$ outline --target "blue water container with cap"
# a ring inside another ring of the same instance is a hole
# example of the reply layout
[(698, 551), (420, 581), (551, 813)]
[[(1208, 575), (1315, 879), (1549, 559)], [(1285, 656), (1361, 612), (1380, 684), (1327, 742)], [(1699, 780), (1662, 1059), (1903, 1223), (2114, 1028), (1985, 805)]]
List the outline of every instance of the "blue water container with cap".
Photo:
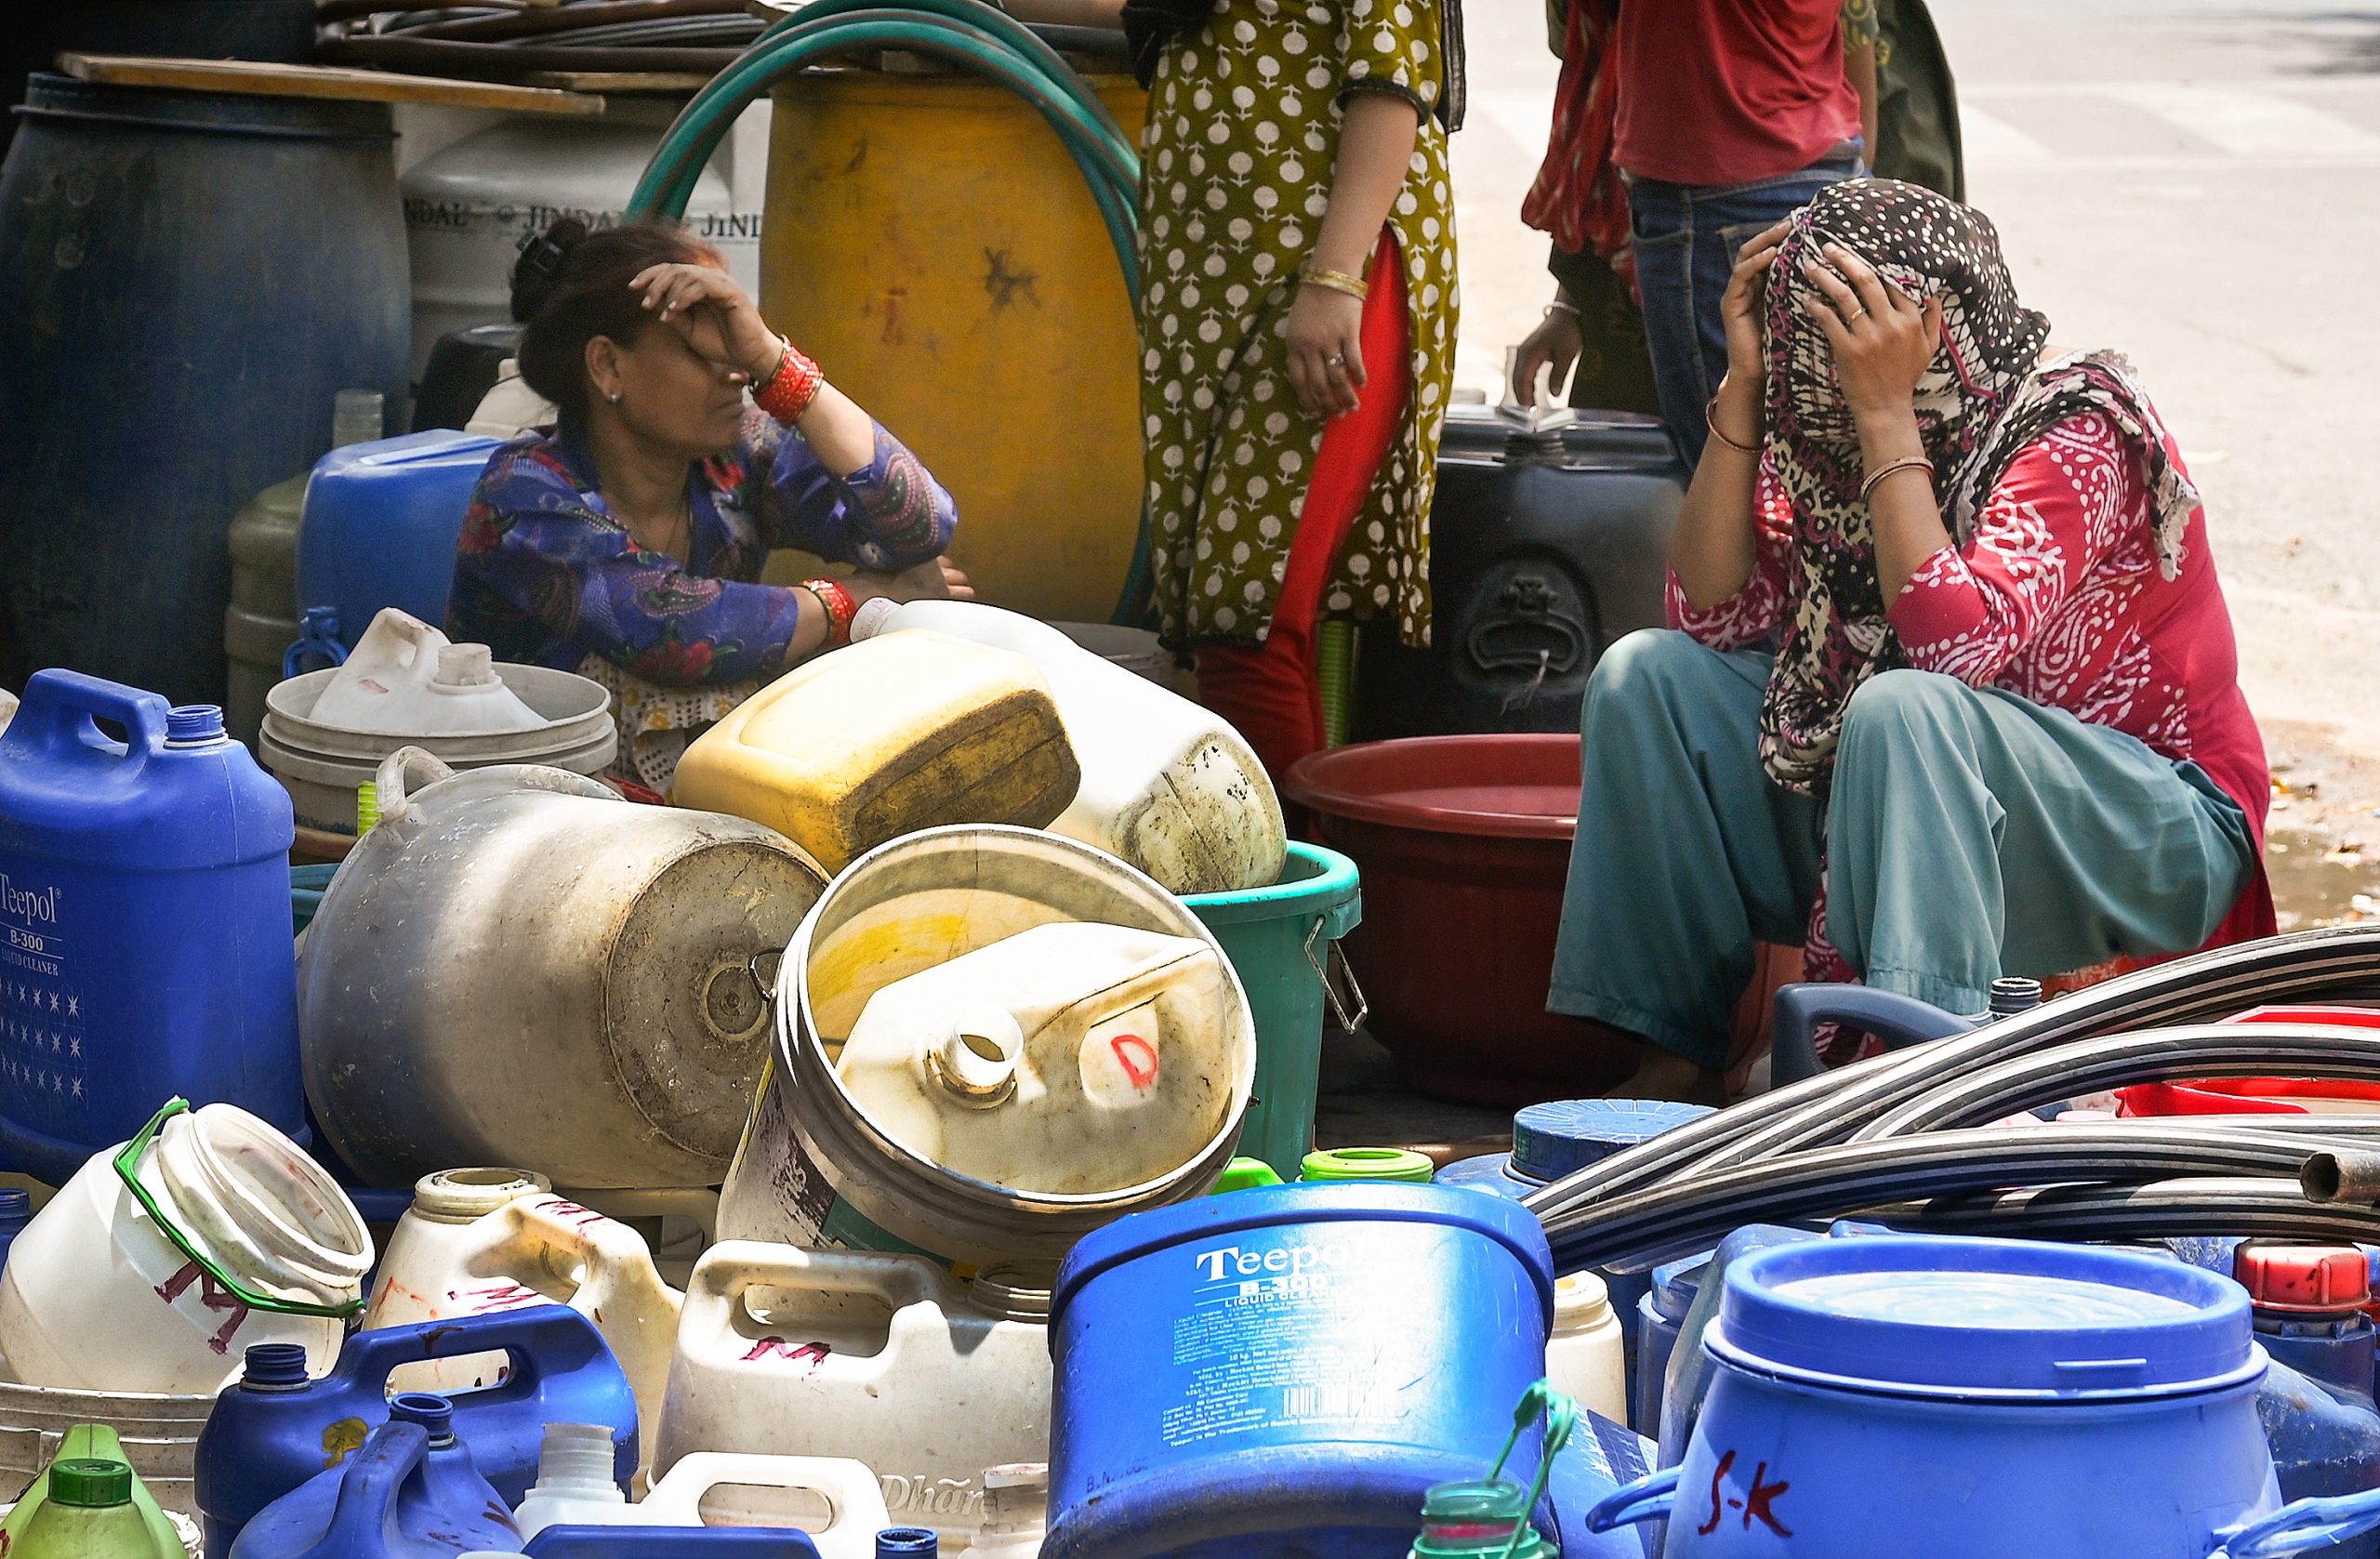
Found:
[(546, 1423), (603, 1424), (614, 1432), (615, 1478), (624, 1485), (636, 1473), (639, 1453), (637, 1408), (626, 1374), (590, 1320), (564, 1305), (542, 1305), (361, 1331), (346, 1339), (331, 1374), (310, 1380), (303, 1350), (288, 1344), (259, 1344), (247, 1350), (244, 1375), (219, 1395), (196, 1445), (193, 1494), (202, 1514), (206, 1559), (222, 1559), (256, 1514), (363, 1443), (366, 1433), (389, 1416), (387, 1386), (394, 1370), (408, 1363), (503, 1352), (508, 1357), (497, 1383), (455, 1396), (455, 1431), (472, 1448), (477, 1468), (510, 1507), (523, 1499), (536, 1478)]
[(799, 1530), (736, 1526), (664, 1527), (635, 1526), (561, 1525), (545, 1528), (528, 1540), (525, 1551), (530, 1559), (819, 1559), (813, 1539)]
[(1699, 1289), (1712, 1265), (1712, 1252), (1654, 1267), (1649, 1289), (1639, 1303), (1636, 1323), (1638, 1368), (1635, 1393), (1629, 1403), (1633, 1428), (1639, 1433), (1658, 1441), (1660, 1437), (1662, 1408), (1672, 1354)]
[(336, 639), (351, 650), (380, 610), (393, 606), (436, 627), (444, 623), (460, 532), (472, 492), (499, 440), (454, 430), (437, 429), (334, 448), (314, 466), (303, 499), (296, 560), (297, 604), (301, 613), (324, 607), (334, 612)]
[[(1712, 1113), (1710, 1106), (1650, 1100), (1592, 1099), (1544, 1103), (1524, 1107), (1514, 1116), (1512, 1154), (1482, 1156), (1452, 1163), (1438, 1172), (1435, 1182), (1482, 1191), (1517, 1200), (1563, 1177)], [(1638, 1399), (1643, 1373), (1638, 1365), (1638, 1328), (1632, 1324), (1652, 1283), (1651, 1274), (1598, 1267), (1615, 1314), (1621, 1317), (1625, 1376), (1631, 1403)], [(1642, 1423), (1633, 1426), (1643, 1433), (1653, 1433)]]
[[(1043, 1559), (1254, 1559), (1294, 1552), (1318, 1559), (1405, 1559), (1425, 1492), (1435, 1485), (1483, 1477), (1514, 1428), (1514, 1406), (1541, 1376), (1554, 1301), (1551, 1254), (1539, 1221), (1510, 1202), (1437, 1186), (1354, 1182), (1255, 1188), (1124, 1218), (1079, 1241), (1059, 1272), (1051, 1314), (1053, 1385), (1050, 1526)], [(1507, 1469), (1517, 1477), (1534, 1474), (1539, 1441), (1532, 1427)]]
[(1789, 1552), (1841, 1559), (2103, 1559), (2113, 1554), (2273, 1559), (2380, 1520), (2380, 1490), (2284, 1510), (2254, 1402), (2268, 1362), (2254, 1339), (2246, 1293), (2228, 1279), (2167, 1260), (2109, 1249), (2018, 1241), (1889, 1235), (1810, 1241), (1759, 1251), (1732, 1265), (1723, 1280), (1718, 1316), (1701, 1341), (1718, 1367), (1683, 1464), (1614, 1494), (1590, 1521), (1599, 1528), (1668, 1518), (1665, 1559), (1770, 1559)]
[(407, 1393), (391, 1399), (388, 1420), (370, 1432), (358, 1450), (264, 1509), (246, 1526), (231, 1550), (231, 1559), (450, 1559), (463, 1552), (514, 1552), (520, 1548), (520, 1531), (503, 1500), (475, 1468), (469, 1449), (455, 1432), (450, 1399), (431, 1394)]
[(217, 707), (171, 707), (158, 694), (55, 668), (34, 674), (0, 741), (0, 1167), (61, 1185), (92, 1156), (128, 1141), (169, 1097), (237, 1105), (305, 1142), (286, 870), (295, 827), (290, 798), (225, 731)]

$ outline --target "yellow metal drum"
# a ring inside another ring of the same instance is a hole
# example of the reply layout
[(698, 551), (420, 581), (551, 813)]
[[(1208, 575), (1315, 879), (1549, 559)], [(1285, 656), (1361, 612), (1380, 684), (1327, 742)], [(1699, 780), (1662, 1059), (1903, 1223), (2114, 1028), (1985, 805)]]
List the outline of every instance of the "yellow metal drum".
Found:
[[(802, 73), (776, 87), (761, 260), (763, 312), (921, 457), (956, 495), (961, 522), (954, 555), (988, 601), (1050, 619), (1105, 620), (1116, 602), (1130, 560), (1142, 501), (1137, 344), (1131, 308), (1104, 224), (1076, 165), (1038, 112), (1007, 89), (959, 75), (840, 70)], [(1129, 137), (1137, 140), (1146, 99), (1127, 75), (1091, 78)]]

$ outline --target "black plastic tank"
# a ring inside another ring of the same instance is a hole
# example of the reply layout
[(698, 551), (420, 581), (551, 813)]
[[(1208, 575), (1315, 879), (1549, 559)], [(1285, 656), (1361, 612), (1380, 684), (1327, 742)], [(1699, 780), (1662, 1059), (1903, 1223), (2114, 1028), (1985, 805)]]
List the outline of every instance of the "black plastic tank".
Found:
[(496, 383), (503, 362), (515, 356), (523, 327), (516, 324), (491, 324), (461, 328), (445, 333), (435, 341), (416, 390), (413, 430), (462, 429), (469, 424), (485, 395)]
[(46, 73), (35, 75), (0, 181), (0, 418), (17, 441), (0, 480), (0, 686), (22, 687), (35, 669), (62, 666), (192, 703), (221, 703), (227, 683), (221, 637), (231, 579), (226, 533), (234, 515), (263, 488), (308, 469), (332, 443), (334, 396), (340, 388), (380, 390), (390, 405), (403, 405), (411, 290), (388, 105), (97, 86)]
[(1371, 624), (1360, 634), (1351, 740), (1472, 733), (1576, 731), (1586, 680), (1606, 647), (1631, 630), (1663, 626), (1667, 547), (1688, 475), (1659, 418), (1629, 413), (1556, 409), (1534, 414), (1458, 403), (1446, 422), (1432, 522), (1433, 644), (1423, 651), (1400, 644), (1393, 623)]

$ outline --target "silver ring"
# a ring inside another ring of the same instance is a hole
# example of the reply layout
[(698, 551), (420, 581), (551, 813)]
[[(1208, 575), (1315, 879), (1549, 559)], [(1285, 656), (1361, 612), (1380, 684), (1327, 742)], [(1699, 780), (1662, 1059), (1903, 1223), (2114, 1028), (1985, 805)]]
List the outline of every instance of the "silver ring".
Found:
[(1346, 365), (1347, 359), (1344, 353), (1337, 353), (1329, 357), (1327, 361), (1328, 365), (1335, 367), (1342, 367)]

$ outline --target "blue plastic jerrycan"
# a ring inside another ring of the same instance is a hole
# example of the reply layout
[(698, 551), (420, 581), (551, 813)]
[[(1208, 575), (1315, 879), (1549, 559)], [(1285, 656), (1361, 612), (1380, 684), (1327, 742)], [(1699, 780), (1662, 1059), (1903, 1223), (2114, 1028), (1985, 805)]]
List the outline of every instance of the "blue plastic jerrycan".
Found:
[(311, 475), (302, 506), (296, 562), (298, 609), (329, 608), (335, 612), (337, 636), (350, 650), (383, 607), (394, 606), (434, 626), (444, 622), (458, 540), (470, 495), (499, 440), (453, 430), (437, 429), (335, 448), (319, 461)]
[(296, 836), (290, 798), (226, 732), (214, 706), (171, 708), (161, 696), (67, 670), (36, 672), (0, 742), (0, 1161), (47, 1183), (63, 1185), (90, 1156), (132, 1138), (168, 1097), (236, 1105), (305, 1142), (286, 857)]
[(449, 1399), (430, 1394), (401, 1394), (390, 1404), (390, 1420), (372, 1431), (358, 1452), (272, 1502), (248, 1523), (231, 1550), (231, 1559), (447, 1559), (470, 1551), (517, 1551), (522, 1539), (508, 1506), (474, 1466), (469, 1447), (455, 1433)]
[(734, 1526), (672, 1527), (560, 1525), (543, 1529), (526, 1543), (529, 1559), (819, 1559), (811, 1537), (797, 1530)]
[(301, 1349), (271, 1343), (249, 1349), (244, 1379), (223, 1392), (198, 1439), (194, 1494), (202, 1513), (207, 1559), (225, 1559), (244, 1526), (269, 1504), (340, 1461), (390, 1415), (385, 1391), (391, 1372), (406, 1363), (503, 1351), (510, 1361), (499, 1384), (453, 1397), (456, 1432), (472, 1450), (474, 1463), (509, 1506), (518, 1504), (535, 1481), (544, 1428), (548, 1422), (600, 1423), (615, 1434), (616, 1476), (624, 1485), (636, 1472), (639, 1452), (637, 1407), (625, 1373), (590, 1321), (575, 1311), (556, 1304), (363, 1331), (348, 1338), (331, 1375), (309, 1381)]

